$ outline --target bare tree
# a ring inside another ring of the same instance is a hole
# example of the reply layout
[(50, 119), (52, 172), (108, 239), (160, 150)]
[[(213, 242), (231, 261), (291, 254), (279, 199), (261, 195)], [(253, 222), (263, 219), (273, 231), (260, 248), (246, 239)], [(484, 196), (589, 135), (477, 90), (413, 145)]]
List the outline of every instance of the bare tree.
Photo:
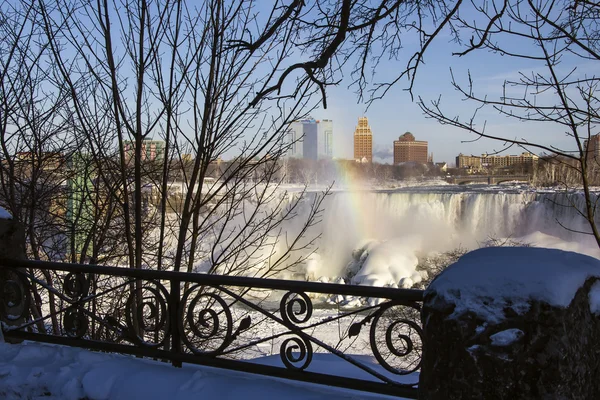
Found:
[[(116, 1), (64, 0), (19, 1), (4, 8), (35, 15), (23, 26), (43, 33), (51, 80), (48, 85), (68, 101), (64, 117), (70, 131), (65, 136), (80, 154), (92, 161), (86, 180), (95, 183), (80, 185), (79, 213), (89, 214), (81, 204), (93, 203), (102, 210), (93, 220), (104, 220), (103, 224), (88, 222), (89, 232), (121, 232), (126, 249), (123, 262), (137, 269), (151, 264), (159, 268), (191, 269), (196, 260), (195, 252), (208, 238), (226, 240), (215, 231), (215, 222), (226, 232), (239, 223), (236, 212), (224, 212), (229, 207), (247, 208), (244, 201), (229, 203), (225, 199), (240, 199), (253, 192), (243, 188), (251, 181), (255, 186), (278, 184), (277, 175), (265, 171), (281, 167), (275, 161), (285, 152), (287, 124), (307, 114), (319, 99), (326, 107), (326, 87), (338, 82), (342, 68), (351, 60), (359, 60), (352, 74), (361, 96), (369, 77), (385, 54), (395, 59), (401, 47), (401, 32), (416, 29), (428, 46), (428, 36), (420, 27), (427, 19), (445, 22), (452, 9), (428, 2), (327, 0), (276, 2), (270, 8), (257, 1), (208, 0), (192, 5), (177, 0), (152, 0), (131, 4)], [(70, 246), (71, 259), (100, 261), (111, 257), (98, 253), (107, 237), (102, 234), (82, 239), (84, 246)], [(236, 153), (236, 157), (213, 187), (204, 183), (213, 164)], [(413, 77), (422, 55), (414, 54), (401, 76)], [(158, 155), (149, 156), (150, 138), (165, 142)], [(96, 195), (101, 190), (111, 195), (102, 208)], [(185, 189), (178, 196), (171, 195), (171, 188), (180, 182)], [(271, 209), (269, 215), (287, 216), (285, 208)], [(69, 222), (84, 220), (83, 215), (69, 214)], [(156, 202), (148, 209), (148, 186)], [(171, 203), (178, 203), (176, 217), (170, 215)], [(235, 239), (253, 241), (243, 234)], [(158, 221), (158, 227), (151, 227), (151, 221)], [(254, 223), (257, 213), (246, 224)], [(82, 230), (71, 226), (71, 233)], [(375, 49), (392, 49), (386, 53)]]
[[(301, 79), (283, 93), (268, 90), (271, 80), (294, 53), (292, 43), (297, 37), (295, 13), (289, 14), (291, 8), (276, 3), (266, 21), (258, 17), (255, 2), (206, 1), (194, 6), (180, 1), (144, 1), (134, 4), (106, 1), (57, 1), (37, 3), (50, 50), (62, 82), (61, 89), (68, 92), (76, 141), (93, 165), (93, 181), (112, 199), (99, 216), (116, 215), (102, 231), (120, 226), (126, 249), (121, 261), (134, 268), (152, 267), (192, 271), (195, 265), (209, 272), (233, 273), (255, 271), (257, 276), (273, 273), (308, 256), (314, 243), (305, 237), (307, 229), (317, 221), (323, 195), (313, 196), (307, 213), (300, 216), (297, 211), (305, 202), (304, 196), (288, 195), (279, 189), (281, 178), (278, 161), (287, 149), (287, 127), (290, 122), (305, 115), (316, 103), (311, 96), (319, 89), (316, 82)], [(209, 170), (224, 157), (234, 157), (224, 167), (219, 180), (209, 180)], [(291, 218), (305, 218), (303, 229), (293, 231), (286, 226)], [(176, 196), (172, 194), (174, 185), (184, 189)], [(102, 260), (102, 254), (94, 254), (92, 260)], [(95, 250), (106, 246), (87, 246)]]
[[(55, 172), (65, 170), (66, 157), (73, 147), (66, 138), (70, 131), (68, 122), (70, 114), (67, 104), (67, 92), (53, 89), (55, 76), (45, 35), (41, 28), (39, 14), (32, 2), (15, 3), (3, 1), (0, 6), (0, 205), (8, 210), (24, 227), (26, 235), (26, 246), (29, 256), (37, 260), (59, 258), (66, 239), (64, 234), (63, 187), (68, 175)], [(32, 314), (39, 315), (43, 304), (36, 290), (31, 309)], [(56, 308), (55, 296), (51, 293), (47, 303), (52, 313)], [(58, 321), (54, 313), (50, 323), (54, 332), (58, 332)], [(37, 275), (51, 283), (53, 278), (49, 273)]]
[[(599, 219), (596, 213), (598, 197), (590, 191), (592, 172), (599, 161), (588, 144), (598, 132), (598, 87), (600, 79), (593, 70), (594, 62), (600, 60), (599, 39), (600, 5), (589, 1), (573, 2), (553, 0), (539, 0), (517, 1), (504, 0), (473, 4), (477, 18), (462, 16), (459, 11), (450, 18), (458, 32), (472, 37), (456, 55), (462, 57), (482, 50), (540, 65), (529, 72), (520, 72), (518, 78), (505, 80), (500, 96), (478, 92), (470, 73), (464, 83), (452, 73), (452, 85), (467, 100), (474, 104), (474, 113), (469, 117), (449, 115), (444, 111), (440, 98), (430, 103), (419, 98), (419, 103), (425, 114), (442, 122), (468, 131), (479, 137), (502, 141), (507, 147), (516, 146), (530, 151), (543, 152), (554, 160), (554, 164), (572, 172), (583, 191), (583, 202), (580, 195), (567, 195), (567, 203), (587, 222), (588, 230), (575, 229), (569, 222), (559, 221), (565, 228), (593, 236), (600, 247)], [(521, 122), (527, 122), (538, 128), (545, 123), (562, 126), (566, 135), (572, 139), (571, 146), (565, 148), (508, 135), (500, 136), (489, 132), (479, 115), (488, 109)], [(592, 72), (586, 72), (584, 67), (592, 67)], [(567, 179), (556, 179), (567, 184)]]
[[(326, 87), (338, 82), (343, 65), (357, 58), (361, 60), (352, 74), (360, 92), (382, 56), (372, 53), (378, 42), (400, 49), (400, 30), (413, 28), (412, 15), (435, 9), (433, 4), (408, 3), (398, 0), (363, 1), (333, 0), (260, 2), (243, 0), (206, 0), (196, 3), (175, 0), (144, 0), (137, 2), (106, 0), (19, 0), (1, 2), (0, 38), (1, 88), (2, 203), (27, 227), (29, 248), (35, 258), (127, 265), (132, 268), (152, 268), (268, 277), (303, 261), (314, 249), (313, 226), (319, 222), (320, 205), (326, 193), (284, 192), (279, 186), (287, 178), (279, 161), (289, 145), (287, 135), (289, 122), (306, 116), (321, 100), (326, 107)], [(91, 277), (90, 291), (100, 294), (105, 287), (115, 289), (117, 300), (92, 300), (91, 310), (79, 310), (93, 317), (92, 336), (101, 337), (123, 317), (123, 298), (134, 293), (135, 303), (140, 305), (146, 289), (140, 283)], [(50, 304), (54, 332), (63, 328), (54, 311), (70, 301), (50, 290), (49, 303), (36, 294), (33, 313)], [(65, 276), (49, 275), (36, 278), (35, 290), (58, 282), (68, 287)], [(109, 307), (107, 320), (98, 321), (96, 310)], [(420, 57), (411, 59), (408, 75), (420, 64)], [(135, 334), (144, 334), (137, 320)]]

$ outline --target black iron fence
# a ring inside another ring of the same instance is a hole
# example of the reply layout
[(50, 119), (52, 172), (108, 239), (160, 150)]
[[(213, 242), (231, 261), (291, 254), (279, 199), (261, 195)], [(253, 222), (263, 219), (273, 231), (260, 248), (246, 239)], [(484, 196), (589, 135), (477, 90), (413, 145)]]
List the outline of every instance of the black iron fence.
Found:
[[(0, 315), (4, 336), (11, 340), (31, 340), (134, 355), (169, 361), (176, 366), (192, 363), (417, 399), (418, 373), (422, 353), (420, 309), (423, 293), (419, 290), (368, 287), (362, 286), (172, 272), (32, 261), (0, 260)], [(342, 361), (344, 365), (337, 363), (334, 372), (330, 367), (332, 358)]]

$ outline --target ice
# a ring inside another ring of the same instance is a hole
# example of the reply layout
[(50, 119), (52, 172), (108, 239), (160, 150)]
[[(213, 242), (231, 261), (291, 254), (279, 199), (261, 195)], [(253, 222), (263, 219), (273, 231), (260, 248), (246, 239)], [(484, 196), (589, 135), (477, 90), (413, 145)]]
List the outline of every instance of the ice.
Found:
[[(589, 231), (589, 223), (572, 207), (565, 207), (560, 204), (574, 204), (582, 210), (585, 204), (583, 197), (579, 192), (567, 194), (556, 191), (540, 191), (525, 185), (473, 185), (469, 186), (436, 185), (408, 188), (387, 189), (374, 187), (344, 188), (334, 191), (324, 200), (322, 222), (312, 230), (315, 236), (319, 235), (314, 251), (305, 266), (308, 273), (316, 278), (323, 276), (344, 276), (344, 271), (353, 277), (364, 265), (368, 255), (377, 265), (368, 272), (362, 271), (360, 284), (382, 286), (392, 281), (399, 285), (402, 278), (409, 278), (418, 285), (410, 271), (400, 277), (392, 271), (397, 267), (384, 260), (376, 261), (376, 254), (384, 243), (399, 243), (405, 253), (404, 258), (423, 257), (433, 252), (444, 253), (458, 248), (473, 249), (481, 247), (491, 240), (508, 245), (523, 243), (538, 247), (545, 247), (577, 252), (600, 258), (600, 250), (589, 235), (580, 234), (575, 231)], [(411, 264), (406, 260), (400, 260), (400, 264)]]
[[(589, 230), (589, 224), (574, 208), (560, 206), (571, 201), (580, 208), (584, 206), (583, 196), (577, 192), (566, 195), (557, 191), (542, 191), (523, 185), (444, 185), (434, 181), (412, 182), (416, 187), (389, 188), (372, 186), (348, 187), (343, 185), (336, 188), (324, 199), (319, 223), (310, 227), (303, 238), (281, 267), (282, 271), (276, 278), (317, 280), (322, 277), (356, 278), (354, 282), (362, 285), (385, 286), (393, 283), (402, 287), (419, 286), (420, 279), (413, 275), (414, 259), (422, 260), (433, 252), (443, 254), (460, 248), (469, 250), (487, 245), (491, 242), (511, 245), (522, 243), (577, 252), (600, 258), (600, 250), (589, 235), (583, 235), (575, 232)], [(310, 187), (297, 211), (298, 217), (282, 222), (279, 243), (266, 246), (255, 253), (256, 267), (244, 270), (245, 274), (259, 276), (268, 269), (269, 263), (287, 251), (286, 240), (299, 232), (311, 211), (310, 200), (322, 191), (322, 187)], [(195, 272), (207, 272), (214, 267), (210, 255), (217, 260), (227, 243), (213, 247), (215, 238), (209, 235), (199, 245)], [(284, 198), (292, 204), (304, 186), (286, 185), (275, 189), (274, 199)], [(222, 272), (232, 266), (221, 263), (216, 272)], [(165, 254), (169, 254), (174, 249), (165, 249)], [(244, 221), (235, 221), (232, 227)], [(270, 210), (268, 203), (264, 208)]]
[(314, 279), (315, 275), (318, 271), (321, 263), (321, 258), (319, 254), (317, 253), (311, 253), (306, 261), (306, 275), (309, 279), (310, 280)]
[(419, 238), (414, 237), (408, 238), (395, 239), (383, 242), (376, 246), (372, 246), (362, 266), (352, 280), (354, 284), (383, 287), (385, 286), (396, 285), (403, 287), (412, 287), (415, 274), (415, 270), (418, 263), (418, 259), (413, 250), (418, 247)]
[(400, 280), (400, 284), (399, 287), (405, 289), (412, 288), (414, 284), (414, 282), (411, 278), (405, 277)]

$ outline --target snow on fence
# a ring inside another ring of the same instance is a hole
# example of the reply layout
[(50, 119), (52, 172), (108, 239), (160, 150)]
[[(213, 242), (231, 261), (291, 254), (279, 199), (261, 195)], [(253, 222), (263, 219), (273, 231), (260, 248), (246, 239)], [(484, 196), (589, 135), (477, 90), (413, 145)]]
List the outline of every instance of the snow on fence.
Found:
[[(21, 260), (5, 258), (0, 260), (0, 317), (5, 338), (11, 341), (30, 340), (147, 357), (170, 362), (175, 366), (191, 363), (412, 398), (418, 395), (418, 374), (422, 353), (420, 314), (423, 292), (419, 290), (385, 288), (173, 272)], [(333, 371), (315, 367), (311, 361), (321, 358), (321, 352), (343, 360), (351, 370)], [(278, 355), (280, 362), (273, 362), (273, 355)]]

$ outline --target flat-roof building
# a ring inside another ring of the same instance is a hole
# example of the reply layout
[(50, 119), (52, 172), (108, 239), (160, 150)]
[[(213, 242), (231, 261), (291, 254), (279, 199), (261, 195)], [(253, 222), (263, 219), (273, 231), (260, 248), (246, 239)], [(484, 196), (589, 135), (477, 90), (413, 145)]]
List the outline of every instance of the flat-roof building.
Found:
[(394, 141), (394, 164), (398, 164), (404, 162), (415, 162), (426, 163), (429, 161), (428, 156), (428, 141), (417, 141), (412, 133), (407, 132), (399, 137), (398, 141)]
[(491, 155), (483, 154), (480, 156), (471, 156), (460, 154), (456, 157), (456, 167), (460, 169), (466, 169), (477, 172), (483, 169), (487, 169), (502, 168), (514, 165), (523, 164), (530, 165), (536, 163), (540, 158), (536, 155), (528, 152), (524, 152), (519, 155)]

